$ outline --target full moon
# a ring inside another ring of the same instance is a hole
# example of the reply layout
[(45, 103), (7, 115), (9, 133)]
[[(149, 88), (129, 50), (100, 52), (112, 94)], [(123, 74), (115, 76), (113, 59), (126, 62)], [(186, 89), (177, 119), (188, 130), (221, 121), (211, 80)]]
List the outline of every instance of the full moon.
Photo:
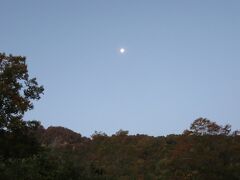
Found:
[(119, 50), (122, 55), (125, 51), (125, 49), (124, 48), (120, 48), (120, 50)]

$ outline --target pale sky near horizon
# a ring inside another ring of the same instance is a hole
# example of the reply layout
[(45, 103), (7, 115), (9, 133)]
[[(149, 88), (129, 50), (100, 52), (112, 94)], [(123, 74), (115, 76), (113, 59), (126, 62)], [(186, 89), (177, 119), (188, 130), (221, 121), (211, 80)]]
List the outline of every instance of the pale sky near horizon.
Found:
[[(234, 129), (240, 129), (240, 0), (203, 0), (199, 1), (185, 0), (77, 0), (43, 0), (39, 1), (25, 0), (0, 0), (0, 52), (26, 56), (29, 67), (30, 75), (37, 78), (40, 84), (44, 85), (45, 93), (41, 100), (35, 103), (35, 109), (26, 114), (25, 118), (40, 120), (45, 127), (51, 126), (63, 126), (69, 128), (86, 136), (93, 134), (95, 130), (104, 132), (110, 135), (121, 129), (129, 130), (131, 134), (145, 134), (157, 136), (174, 133), (179, 134), (190, 125), (192, 121), (199, 117), (205, 117), (220, 124), (230, 123)], [(118, 53), (120, 48), (126, 48), (125, 54)]]

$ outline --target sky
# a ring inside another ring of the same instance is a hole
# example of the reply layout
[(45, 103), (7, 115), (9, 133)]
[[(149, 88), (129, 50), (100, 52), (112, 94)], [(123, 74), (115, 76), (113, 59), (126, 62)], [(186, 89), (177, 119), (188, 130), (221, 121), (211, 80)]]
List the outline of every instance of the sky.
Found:
[[(39, 1), (27, 0), (0, 0), (1, 4), (0, 19), (0, 51), (9, 54), (26, 56), (30, 77), (37, 77), (38, 82), (44, 86), (45, 92), (40, 101), (34, 102), (35, 108), (24, 116), (29, 120), (40, 120), (45, 127), (52, 126), (63, 126), (80, 133), (85, 136), (89, 136), (96, 131), (101, 131), (111, 135), (120, 129), (129, 130), (130, 134), (145, 134), (157, 136), (182, 133), (197, 118), (204, 117), (223, 125), (229, 123), (233, 129), (240, 129), (240, 0), (203, 0), (199, 1), (187, 0), (73, 0), (43, 0)], [(126, 52), (122, 54), (117, 51), (121, 48), (125, 48)]]

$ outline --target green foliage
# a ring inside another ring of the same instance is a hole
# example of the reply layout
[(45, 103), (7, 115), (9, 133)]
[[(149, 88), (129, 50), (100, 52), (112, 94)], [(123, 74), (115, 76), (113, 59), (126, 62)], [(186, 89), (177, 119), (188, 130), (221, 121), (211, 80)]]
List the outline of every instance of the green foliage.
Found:
[(24, 180), (48, 180), (57, 179), (61, 180), (70, 179), (78, 179), (80, 174), (81, 168), (74, 165), (72, 161), (65, 154), (54, 151), (46, 151), (27, 158), (19, 159), (10, 159), (1, 162), (0, 169), (1, 178), (3, 179)]

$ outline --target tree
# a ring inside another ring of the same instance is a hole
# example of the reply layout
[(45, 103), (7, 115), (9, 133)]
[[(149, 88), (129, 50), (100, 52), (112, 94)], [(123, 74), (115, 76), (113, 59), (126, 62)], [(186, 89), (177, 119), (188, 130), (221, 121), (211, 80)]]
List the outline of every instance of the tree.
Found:
[[(44, 89), (43, 86), (39, 86), (35, 78), (29, 78), (28, 70), (26, 62), (26, 58), (21, 56), (15, 56), (9, 55), (8, 57), (5, 53), (0, 53), (0, 139), (1, 143), (6, 145), (6, 152), (8, 151), (10, 146), (11, 142), (16, 145), (17, 139), (22, 141), (21, 137), (27, 136), (31, 131), (40, 126), (39, 122), (34, 121), (30, 122), (25, 122), (23, 119), (24, 114), (29, 110), (33, 109), (33, 105), (32, 100), (40, 100), (40, 95), (43, 94)], [(4, 151), (4, 147), (0, 150)], [(21, 147), (19, 144), (16, 146)]]
[(130, 131), (120, 129), (120, 130), (115, 133), (116, 136), (127, 136), (129, 132)]
[(183, 133), (183, 134), (188, 135), (229, 135), (229, 134), (231, 131), (231, 125), (228, 124), (224, 126), (219, 125), (215, 122), (213, 122), (205, 118), (198, 118), (191, 124), (190, 129), (191, 130), (185, 130)]
[(92, 139), (95, 140), (99, 140), (104, 139), (108, 137), (107, 134), (101, 131), (95, 131), (91, 136)]

